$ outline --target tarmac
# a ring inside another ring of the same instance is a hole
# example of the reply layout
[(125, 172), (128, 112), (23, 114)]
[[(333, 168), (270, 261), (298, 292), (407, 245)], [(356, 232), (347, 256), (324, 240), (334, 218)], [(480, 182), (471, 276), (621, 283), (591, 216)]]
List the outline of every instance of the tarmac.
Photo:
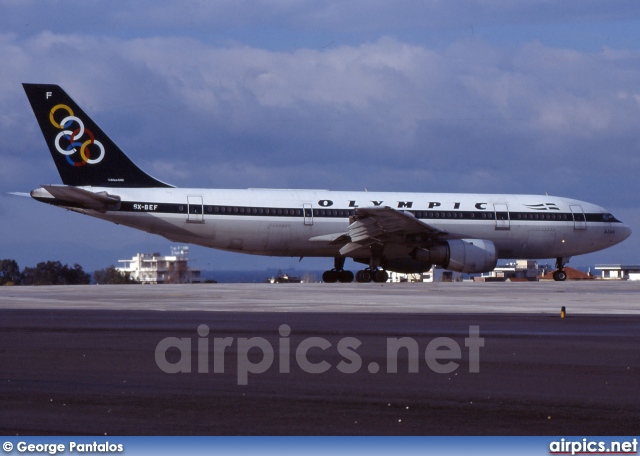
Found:
[(561, 306), (565, 306), (569, 314), (640, 315), (640, 281), (598, 281), (577, 282), (451, 283), (318, 284), (223, 284), (119, 286), (107, 285), (18, 287), (0, 287), (0, 309), (79, 309), (177, 311), (292, 312), (435, 313), (505, 313), (542, 313), (559, 314)]
[[(0, 435), (577, 435), (636, 435), (640, 418), (640, 283), (592, 281), (551, 283), (318, 284), (238, 284), (135, 286), (0, 287)], [(560, 307), (566, 307), (566, 318), (560, 318)]]

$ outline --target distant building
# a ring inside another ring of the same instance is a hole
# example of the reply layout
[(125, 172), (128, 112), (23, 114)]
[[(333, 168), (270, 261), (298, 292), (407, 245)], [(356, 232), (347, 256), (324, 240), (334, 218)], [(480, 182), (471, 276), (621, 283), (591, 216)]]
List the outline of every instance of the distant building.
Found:
[(474, 278), (474, 281), (496, 281), (519, 280), (526, 280), (535, 281), (547, 271), (549, 267), (547, 265), (543, 266), (539, 266), (537, 262), (532, 260), (520, 260), (500, 266), (497, 266), (494, 270), (484, 274), (480, 277)]
[(286, 273), (281, 272), (283, 271), (278, 271), (277, 275), (271, 277), (266, 280), (266, 283), (300, 283), (304, 281), (301, 278), (296, 276), (290, 276)]
[(120, 272), (129, 272), (130, 276), (143, 284), (186, 283), (201, 283), (201, 278), (200, 269), (188, 266), (188, 246), (182, 246), (180, 247), (171, 247), (172, 254), (168, 256), (161, 256), (160, 253), (139, 253), (130, 260), (119, 260), (119, 263), (124, 263), (124, 266), (117, 268)]
[(388, 271), (389, 277), (387, 282), (391, 283), (410, 282), (433, 282), (433, 268), (427, 272), (421, 273), (408, 274)]
[(609, 280), (640, 280), (640, 264), (630, 265), (616, 264), (614, 265), (596, 265), (594, 269), (601, 271), (602, 279)]
[[(566, 266), (563, 268), (566, 274), (566, 280), (570, 281), (573, 280), (594, 280), (596, 277), (588, 273), (583, 272), (575, 269), (568, 266)], [(554, 271), (552, 271), (540, 277), (539, 276), (539, 280), (544, 281), (554, 281), (553, 274)]]

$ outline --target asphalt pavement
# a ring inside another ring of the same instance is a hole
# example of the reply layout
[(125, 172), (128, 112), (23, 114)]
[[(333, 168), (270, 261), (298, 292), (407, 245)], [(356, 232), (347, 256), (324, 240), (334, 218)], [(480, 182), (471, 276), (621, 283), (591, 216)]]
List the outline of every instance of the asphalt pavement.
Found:
[[(322, 302), (315, 305), (316, 311), (268, 311), (258, 302), (250, 305), (233, 300), (230, 293), (222, 308), (237, 306), (239, 310), (140, 310), (135, 301), (143, 288), (154, 297), (163, 287), (119, 287), (97, 299), (58, 299), (50, 291), (40, 304), (23, 305), (6, 294), (0, 296), (0, 433), (7, 435), (85, 434), (100, 435), (599, 435), (637, 434), (640, 417), (640, 316), (570, 313), (562, 320), (557, 312), (509, 312), (509, 308), (490, 312), (413, 312), (399, 290), (392, 299), (401, 310), (383, 312), (374, 301), (375, 311), (366, 311), (368, 299), (357, 287), (348, 288), (351, 303), (362, 302), (357, 311), (322, 311)], [(600, 307), (607, 304), (605, 296), (593, 288), (583, 294), (584, 300), (600, 299)], [(241, 301), (248, 292), (238, 285)], [(615, 292), (608, 295), (615, 308)], [(122, 310), (127, 302), (136, 310)], [(121, 296), (134, 292), (128, 301)], [(108, 302), (120, 303), (111, 310)]]

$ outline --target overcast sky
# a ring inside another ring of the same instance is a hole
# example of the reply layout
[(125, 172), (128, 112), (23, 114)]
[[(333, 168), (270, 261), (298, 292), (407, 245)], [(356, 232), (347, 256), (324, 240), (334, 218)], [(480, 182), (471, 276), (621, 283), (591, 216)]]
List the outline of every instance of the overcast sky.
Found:
[[(6, 194), (11, 191), (27, 192), (45, 183), (61, 183), (20, 83), (25, 82), (59, 83), (141, 167), (160, 179), (178, 186), (222, 188), (260, 187), (433, 192), (548, 193), (592, 202), (606, 207), (635, 231), (629, 240), (606, 251), (573, 259), (571, 265), (627, 262), (640, 263), (640, 204), (638, 200), (640, 163), (640, 2), (572, 0), (378, 1), (142, 1), (135, 2), (0, 0), (0, 258), (15, 258), (22, 268), (48, 259), (81, 264), (88, 270), (105, 267), (140, 251), (169, 252), (169, 240)], [(203, 269), (289, 267), (319, 269), (332, 266), (332, 260), (303, 260), (254, 257), (192, 247), (192, 256)]]

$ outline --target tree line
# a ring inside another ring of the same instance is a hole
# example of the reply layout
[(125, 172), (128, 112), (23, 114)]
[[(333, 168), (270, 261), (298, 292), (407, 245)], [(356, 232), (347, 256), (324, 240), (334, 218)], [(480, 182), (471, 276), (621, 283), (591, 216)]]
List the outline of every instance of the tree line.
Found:
[[(39, 262), (34, 268), (26, 267), (21, 271), (16, 261), (12, 259), (2, 259), (0, 263), (0, 286), (19, 285), (79, 285), (91, 283), (91, 275), (83, 270), (82, 266), (76, 263), (72, 266), (56, 261)], [(94, 282), (98, 284), (131, 284), (140, 283), (130, 277), (130, 272), (123, 273), (119, 271), (113, 265), (104, 269), (98, 270), (93, 273)]]

